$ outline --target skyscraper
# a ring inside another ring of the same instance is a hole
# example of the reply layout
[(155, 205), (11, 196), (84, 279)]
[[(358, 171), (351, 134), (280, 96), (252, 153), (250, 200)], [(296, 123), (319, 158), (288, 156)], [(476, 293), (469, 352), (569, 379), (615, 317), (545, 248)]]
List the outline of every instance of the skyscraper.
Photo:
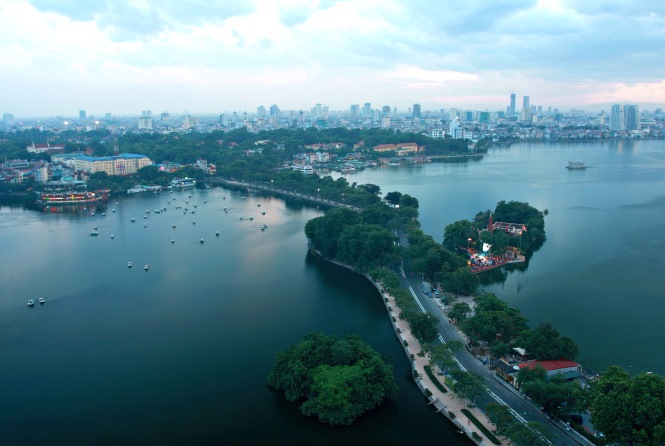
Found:
[(621, 104), (613, 104), (611, 108), (610, 121), (610, 130), (615, 131), (625, 131), (624, 108)]
[(529, 103), (530, 101), (530, 97), (528, 96), (524, 96), (523, 99), (523, 108), (521, 114), (521, 120), (524, 121), (530, 121), (531, 119), (531, 111)]
[(413, 111), (412, 113), (413, 117), (418, 118), (422, 117), (421, 116), (421, 105), (416, 103), (416, 104), (413, 105)]
[(624, 105), (624, 126), (626, 131), (636, 130), (640, 130), (639, 105)]
[(257, 107), (257, 117), (261, 119), (264, 118), (265, 118), (266, 112), (266, 111), (265, 107), (261, 105), (262, 106)]
[(279, 107), (275, 104), (274, 104), (270, 106), (270, 110), (269, 112), (271, 117), (275, 116), (279, 117), (280, 113), (280, 111)]
[(355, 118), (359, 117), (360, 112), (360, 108), (359, 104), (353, 104), (352, 106), (351, 104), (350, 111), (351, 117)]
[(371, 104), (369, 103), (365, 103), (363, 107), (363, 109), (362, 114), (364, 118), (368, 118), (371, 117)]
[(84, 109), (80, 109), (79, 112), (79, 119), (82, 120), (86, 120), (86, 111)]
[(516, 110), (515, 108), (516, 102), (516, 95), (515, 93), (511, 93), (510, 96), (510, 102), (509, 115), (514, 115)]

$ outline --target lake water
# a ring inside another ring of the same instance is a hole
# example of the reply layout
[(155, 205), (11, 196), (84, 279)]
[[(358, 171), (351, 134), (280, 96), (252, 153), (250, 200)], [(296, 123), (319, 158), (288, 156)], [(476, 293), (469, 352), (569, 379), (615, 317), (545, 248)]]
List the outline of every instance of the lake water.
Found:
[[(419, 199), (421, 228), (440, 242), (447, 224), (462, 219), (473, 219), (477, 212), (494, 208), (500, 200), (528, 202), (539, 210), (548, 209), (550, 214), (545, 218), (547, 241), (531, 258), (524, 271), (502, 272), (486, 275), (484, 287), (519, 309), (534, 324), (548, 320), (563, 334), (572, 337), (580, 347), (579, 362), (599, 372), (616, 363), (632, 373), (647, 371), (665, 374), (665, 335), (662, 329), (665, 312), (663, 293), (665, 286), (665, 238), (662, 227), (665, 215), (665, 140), (649, 140), (567, 144), (545, 143), (524, 143), (490, 150), (487, 156), (478, 159), (440, 161), (420, 166), (369, 170), (346, 176), (350, 182), (378, 184), (383, 193), (397, 190), (412, 195)], [(584, 161), (589, 167), (585, 170), (568, 171), (565, 167), (568, 161)]]
[[(104, 206), (75, 213), (37, 212), (3, 206), (0, 213), (0, 445), (155, 444), (253, 444), (332, 445), (356, 443), (393, 445), (444, 438), (455, 446), (469, 444), (442, 415), (436, 414), (410, 378), (410, 367), (390, 323), (379, 293), (363, 278), (308, 255), (303, 228), (306, 221), (324, 212), (291, 200), (217, 188), (144, 196), (121, 197)], [(329, 427), (299, 414), (298, 408), (267, 388), (266, 379), (276, 354), (312, 331), (359, 335), (392, 363), (400, 390), (398, 399), (344, 428)], [(43, 296), (47, 304), (29, 309), (25, 302)], [(100, 236), (89, 235), (96, 225)], [(157, 215), (154, 210), (164, 207), (168, 210)]]

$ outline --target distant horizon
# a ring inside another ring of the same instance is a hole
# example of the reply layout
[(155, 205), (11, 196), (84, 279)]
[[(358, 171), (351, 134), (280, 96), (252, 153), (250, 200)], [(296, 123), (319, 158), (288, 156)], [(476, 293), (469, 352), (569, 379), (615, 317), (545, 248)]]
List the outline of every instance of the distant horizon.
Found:
[[(48, 115), (42, 114), (18, 115), (9, 111), (0, 111), (0, 113), (8, 113), (14, 115), (14, 121), (27, 120), (35, 120), (66, 119), (75, 122), (79, 121), (79, 111), (84, 110), (86, 114), (86, 120), (97, 119), (103, 120), (109, 112), (113, 118), (139, 118), (144, 110), (151, 110), (153, 120), (159, 120), (161, 113), (168, 113), (174, 116), (213, 116), (217, 117), (221, 114), (244, 113), (251, 115), (256, 115), (258, 106), (264, 105), (267, 115), (272, 104), (259, 104), (254, 109), (246, 110), (239, 109), (233, 110), (225, 110), (213, 112), (186, 110), (181, 111), (161, 110), (146, 108), (132, 112), (121, 112), (115, 113), (111, 111), (100, 112), (94, 112), (84, 109), (78, 109), (68, 114), (62, 113)], [(632, 104), (638, 105), (641, 112), (646, 110), (652, 112), (659, 108), (665, 108), (665, 103), (647, 102), (636, 102), (626, 101), (624, 102), (617, 102), (582, 105), (563, 109), (559, 107), (557, 112), (565, 115), (573, 110), (588, 113), (599, 113), (603, 111), (609, 112), (612, 105), (617, 104), (625, 105)], [(442, 108), (446, 113), (455, 108), (462, 111), (487, 111), (491, 113), (505, 112), (505, 106), (503, 110), (465, 107), (434, 108), (422, 108), (421, 114), (439, 113)], [(280, 113), (303, 111), (309, 113), (316, 104), (302, 108), (283, 108), (276, 104), (280, 109)], [(414, 103), (403, 109), (397, 106), (397, 114), (409, 116), (408, 110), (413, 108)], [(351, 105), (344, 109), (329, 108), (330, 113), (348, 113)], [(380, 109), (385, 105), (372, 105), (372, 109)], [(543, 107), (543, 113), (547, 113), (547, 107)], [(392, 116), (394, 104), (390, 106)], [(552, 105), (552, 110), (557, 108)]]

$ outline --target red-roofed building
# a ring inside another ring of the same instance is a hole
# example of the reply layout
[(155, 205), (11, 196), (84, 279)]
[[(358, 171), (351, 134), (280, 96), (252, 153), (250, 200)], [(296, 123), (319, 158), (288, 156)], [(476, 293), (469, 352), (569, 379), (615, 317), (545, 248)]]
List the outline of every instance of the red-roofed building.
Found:
[(557, 374), (563, 374), (566, 379), (572, 379), (581, 376), (581, 365), (571, 360), (565, 360), (561, 360), (529, 361), (519, 364), (520, 369), (524, 368), (528, 368), (532, 369), (540, 365), (547, 373), (547, 377), (551, 377)]

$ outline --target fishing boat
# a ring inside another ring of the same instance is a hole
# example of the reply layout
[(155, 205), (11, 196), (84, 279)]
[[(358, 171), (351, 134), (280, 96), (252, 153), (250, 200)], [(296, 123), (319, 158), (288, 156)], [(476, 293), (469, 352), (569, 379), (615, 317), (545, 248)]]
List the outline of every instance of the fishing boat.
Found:
[(580, 170), (588, 168), (584, 162), (573, 161), (571, 161), (567, 163), (566, 168), (572, 170)]

